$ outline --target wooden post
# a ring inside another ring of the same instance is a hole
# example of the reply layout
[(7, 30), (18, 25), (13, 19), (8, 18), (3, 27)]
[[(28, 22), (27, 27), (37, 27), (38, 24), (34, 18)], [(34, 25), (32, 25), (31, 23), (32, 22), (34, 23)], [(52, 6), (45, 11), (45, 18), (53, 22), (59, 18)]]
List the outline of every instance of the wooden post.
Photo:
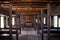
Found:
[(4, 28), (6, 28), (6, 16), (4, 16)]
[(41, 9), (41, 40), (43, 40), (43, 20), (44, 22), (43, 17), (43, 9)]
[(10, 36), (10, 40), (12, 39), (12, 4), (10, 4), (9, 8), (10, 6), (9, 15), (9, 24)]
[(34, 13), (34, 21), (33, 19), (34, 23), (34, 27), (36, 31), (37, 28), (35, 27), (37, 26), (36, 23), (36, 15)]
[[(18, 34), (19, 36), (18, 31), (18, 30), (20, 26), (20, 15), (16, 9), (16, 34), (17, 32), (16, 36), (16, 40), (18, 40)], [(21, 33), (21, 27), (20, 29), (20, 35)]]
[(1, 29), (1, 15), (0, 17), (0, 31)]
[(47, 27), (48, 31), (47, 29), (48, 36), (48, 40), (50, 40), (50, 10), (51, 12), (50, 8), (50, 4), (48, 2), (47, 7)]
[(35, 23), (35, 13), (34, 15), (34, 19), (33, 20), (35, 30), (36, 29), (35, 26), (36, 26)]
[(37, 34), (39, 34), (39, 14), (37, 12), (37, 21), (38, 21), (36, 26), (37, 28)]

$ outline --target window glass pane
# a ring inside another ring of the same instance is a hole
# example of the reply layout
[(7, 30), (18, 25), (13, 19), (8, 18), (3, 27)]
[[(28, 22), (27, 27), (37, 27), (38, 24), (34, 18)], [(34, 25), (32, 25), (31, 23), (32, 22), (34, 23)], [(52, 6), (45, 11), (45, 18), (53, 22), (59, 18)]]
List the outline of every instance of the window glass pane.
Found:
[(16, 18), (12, 17), (12, 25), (16, 24), (15, 23), (15, 19)]
[(58, 16), (54, 16), (54, 22), (53, 20), (54, 26), (55, 27), (57, 27), (57, 20)]
[(4, 18), (5, 17), (1, 16), (1, 28), (4, 28)]
[(36, 19), (36, 23), (38, 23), (38, 19)]
[(46, 24), (46, 18), (44, 16), (44, 24)]

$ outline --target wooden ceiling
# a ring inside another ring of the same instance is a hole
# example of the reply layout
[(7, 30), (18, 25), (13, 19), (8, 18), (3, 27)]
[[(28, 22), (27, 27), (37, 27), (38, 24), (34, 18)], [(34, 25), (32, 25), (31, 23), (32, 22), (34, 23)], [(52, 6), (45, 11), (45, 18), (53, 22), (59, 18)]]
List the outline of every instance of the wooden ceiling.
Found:
[[(60, 0), (2, 0), (2, 1), (10, 1), (10, 2), (48, 2), (48, 1), (60, 1)], [(1, 1), (1, 0), (0, 0)]]
[[(57, 3), (60, 2), (59, 0), (2, 0), (2, 1), (0, 1), (0, 3), (10, 3), (11, 2), (12, 3), (12, 10), (15, 10), (18, 9), (19, 12), (23, 14), (33, 14), (33, 13), (38, 13), (42, 8), (44, 10), (47, 9), (47, 4), (46, 3), (50, 2), (53, 3), (53, 2), (55, 3), (56, 1)], [(9, 6), (8, 4), (5, 5), (5, 4), (3, 5), (4, 8), (7, 8)], [(7, 6), (6, 6), (7, 5)]]

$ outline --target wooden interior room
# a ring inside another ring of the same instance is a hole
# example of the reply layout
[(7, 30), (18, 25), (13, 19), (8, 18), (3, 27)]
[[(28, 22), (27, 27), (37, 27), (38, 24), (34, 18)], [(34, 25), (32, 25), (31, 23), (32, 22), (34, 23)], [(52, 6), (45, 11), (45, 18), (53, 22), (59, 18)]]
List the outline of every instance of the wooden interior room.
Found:
[(60, 40), (60, 0), (0, 0), (0, 40)]

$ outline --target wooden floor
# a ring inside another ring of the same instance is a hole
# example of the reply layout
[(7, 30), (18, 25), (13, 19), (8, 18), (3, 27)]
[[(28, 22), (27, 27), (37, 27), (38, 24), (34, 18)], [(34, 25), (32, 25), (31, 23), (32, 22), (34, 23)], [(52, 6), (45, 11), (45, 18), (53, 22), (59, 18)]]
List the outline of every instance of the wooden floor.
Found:
[[(18, 40), (41, 40), (41, 34), (37, 34), (37, 31), (32, 28), (24, 28), (26, 29), (22, 29), (21, 34), (19, 32)], [(60, 34), (56, 35), (57, 34), (51, 34), (51, 40), (60, 40)], [(9, 37), (0, 37), (0, 40), (9, 40)], [(13, 33), (12, 38), (11, 40), (16, 40), (16, 34), (14, 34)], [(44, 34), (44, 40), (47, 40), (47, 36), (48, 38), (47, 34)], [(40, 32), (41, 32), (41, 31), (40, 30)]]
[[(19, 40), (41, 40), (41, 37), (38, 35), (22, 35), (24, 36), (19, 36)], [(54, 38), (51, 38), (51, 40), (60, 40), (60, 38), (56, 38), (58, 37)], [(16, 40), (16, 36), (13, 36), (11, 40)], [(9, 40), (8, 37), (7, 38), (1, 39), (0, 40)], [(47, 40), (47, 37), (45, 37), (44, 40)]]
[[(19, 36), (19, 40), (40, 40), (40, 36), (36, 35), (22, 35), (24, 36)], [(13, 36), (13, 39), (14, 40), (17, 40), (15, 39), (14, 38)]]

